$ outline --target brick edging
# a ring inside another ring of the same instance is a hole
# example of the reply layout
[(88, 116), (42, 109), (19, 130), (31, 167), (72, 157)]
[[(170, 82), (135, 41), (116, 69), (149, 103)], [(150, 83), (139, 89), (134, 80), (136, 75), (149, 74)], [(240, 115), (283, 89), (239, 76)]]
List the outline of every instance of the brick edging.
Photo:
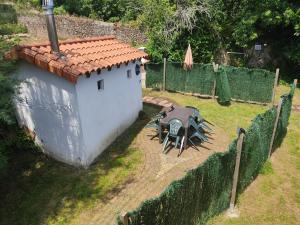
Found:
[(143, 98), (143, 102), (146, 103), (156, 105), (162, 107), (169, 107), (173, 105), (173, 103), (163, 98), (155, 97), (146, 96), (144, 97)]

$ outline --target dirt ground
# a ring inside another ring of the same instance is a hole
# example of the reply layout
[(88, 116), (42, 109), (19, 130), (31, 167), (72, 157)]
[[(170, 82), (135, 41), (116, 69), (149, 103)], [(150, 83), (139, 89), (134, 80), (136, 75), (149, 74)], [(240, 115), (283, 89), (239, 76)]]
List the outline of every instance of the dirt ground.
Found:
[(188, 170), (195, 168), (202, 162), (206, 160), (209, 156), (216, 152), (226, 151), (228, 145), (230, 140), (225, 131), (218, 127), (214, 127), (214, 134), (210, 135), (212, 144), (206, 143), (198, 147), (199, 151), (191, 147), (183, 151), (180, 157), (177, 157), (178, 149), (173, 148), (166, 154), (162, 153), (162, 144), (159, 144), (158, 138), (150, 139), (154, 132), (150, 129), (144, 129), (138, 134), (137, 143), (144, 155), (144, 162), (136, 176), (131, 179), (128, 183), (123, 186), (121, 191), (116, 194), (112, 193), (111, 198), (106, 201), (105, 203), (101, 202), (91, 209), (87, 209), (83, 212), (70, 223), (75, 224), (95, 224), (108, 225), (115, 224), (117, 215), (123, 212), (127, 212), (135, 209), (145, 200), (157, 196), (173, 181), (182, 178)]

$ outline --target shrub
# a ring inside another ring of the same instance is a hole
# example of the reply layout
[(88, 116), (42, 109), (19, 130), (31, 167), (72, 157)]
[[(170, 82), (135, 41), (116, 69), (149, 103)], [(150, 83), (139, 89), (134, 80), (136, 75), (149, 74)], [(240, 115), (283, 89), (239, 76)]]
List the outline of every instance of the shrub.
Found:
[(25, 26), (18, 24), (14, 24), (9, 23), (5, 24), (1, 24), (0, 27), (0, 35), (8, 35), (20, 33), (25, 33), (27, 32), (27, 28)]

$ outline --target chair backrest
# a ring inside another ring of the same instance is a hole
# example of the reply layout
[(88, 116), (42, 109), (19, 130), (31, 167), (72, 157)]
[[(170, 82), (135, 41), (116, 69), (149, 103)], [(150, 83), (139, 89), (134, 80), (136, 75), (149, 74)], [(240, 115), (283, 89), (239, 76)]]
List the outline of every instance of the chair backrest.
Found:
[(186, 108), (190, 108), (193, 109), (192, 117), (198, 120), (201, 120), (202, 118), (200, 115), (199, 110), (196, 108), (192, 106), (186, 106)]
[(155, 120), (153, 119), (157, 120), (155, 119), (159, 120), (165, 117), (166, 115), (167, 114), (163, 111), (161, 112), (160, 112), (153, 117), (152, 119)]
[(179, 131), (183, 126), (183, 122), (182, 124), (181, 120), (175, 118), (175, 119), (170, 120), (169, 123), (169, 134), (172, 136), (177, 136), (179, 132)]
[(197, 130), (198, 128), (198, 126), (196, 122), (194, 117), (192, 116), (190, 116), (189, 119), (189, 126), (191, 126), (195, 129)]

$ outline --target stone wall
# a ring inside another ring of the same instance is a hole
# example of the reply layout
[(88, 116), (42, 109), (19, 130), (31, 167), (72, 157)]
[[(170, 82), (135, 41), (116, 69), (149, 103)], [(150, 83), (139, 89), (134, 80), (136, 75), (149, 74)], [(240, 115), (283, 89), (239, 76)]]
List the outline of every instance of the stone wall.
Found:
[[(114, 24), (86, 18), (80, 17), (60, 15), (56, 15), (55, 17), (58, 35), (60, 39), (64, 39), (77, 37), (81, 38), (84, 37), (88, 37), (106, 35), (115, 35), (119, 39), (127, 43), (131, 43), (138, 44), (145, 43), (147, 40), (146, 36), (136, 28), (122, 26), (118, 26)], [(18, 15), (18, 22), (26, 26), (30, 35), (43, 38), (47, 37), (47, 31), (45, 18), (42, 13), (36, 13), (34, 14), (22, 14)]]

